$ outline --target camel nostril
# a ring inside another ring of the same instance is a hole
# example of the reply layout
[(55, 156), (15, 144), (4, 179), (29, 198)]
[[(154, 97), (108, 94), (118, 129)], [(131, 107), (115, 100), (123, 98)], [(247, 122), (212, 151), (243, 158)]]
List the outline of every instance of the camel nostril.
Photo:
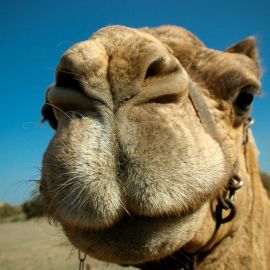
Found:
[(56, 78), (56, 86), (60, 87), (64, 87), (80, 89), (81, 88), (79, 80), (77, 79), (75, 74), (72, 71), (68, 70), (61, 69), (57, 71)]
[(159, 57), (149, 65), (147, 70), (146, 71), (145, 75), (145, 79), (152, 78), (150, 77), (161, 76), (159, 77), (166, 75), (182, 70), (180, 65), (178, 61), (173, 57)]
[(151, 63), (148, 68), (145, 75), (145, 79), (147, 79), (147, 78), (156, 76), (161, 72), (163, 68), (164, 58), (160, 57), (162, 58), (159, 58)]

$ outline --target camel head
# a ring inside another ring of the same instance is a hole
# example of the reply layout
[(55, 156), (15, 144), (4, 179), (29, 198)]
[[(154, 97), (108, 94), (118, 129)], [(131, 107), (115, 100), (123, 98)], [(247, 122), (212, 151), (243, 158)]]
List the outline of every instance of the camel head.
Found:
[[(247, 174), (244, 164), (244, 152), (242, 148), (244, 122), (248, 117), (253, 97), (259, 89), (259, 65), (256, 56), (255, 39), (249, 38), (223, 51), (210, 50), (191, 33), (179, 27), (167, 26), (150, 29), (133, 29), (120, 26), (110, 26), (97, 31), (90, 39), (75, 45), (64, 54), (57, 68), (55, 83), (48, 88), (46, 95), (46, 103), (43, 108), (43, 116), (56, 131), (44, 155), (40, 186), (42, 202), (49, 216), (60, 222), (65, 233), (75, 247), (96, 258), (120, 264), (139, 264), (168, 256), (194, 240), (209, 217), (210, 205), (224, 188), (233, 173), (235, 163), (242, 174)], [(207, 106), (219, 134), (220, 140), (212, 136), (205, 128), (189, 95), (191, 86), (195, 87)]]

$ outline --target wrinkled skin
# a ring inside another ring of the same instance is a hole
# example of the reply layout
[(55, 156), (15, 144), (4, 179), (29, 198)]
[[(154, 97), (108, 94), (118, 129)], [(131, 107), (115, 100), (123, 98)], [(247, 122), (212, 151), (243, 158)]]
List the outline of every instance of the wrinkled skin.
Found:
[[(60, 222), (67, 236), (76, 247), (98, 259), (121, 264), (138, 264), (163, 258), (182, 248), (194, 252), (204, 246), (210, 238), (214, 228), (214, 222), (210, 216), (210, 204), (215, 201), (218, 193), (223, 190), (234, 170), (234, 164), (239, 164), (239, 174), (249, 179), (243, 147), (243, 125), (249, 114), (252, 97), (259, 89), (259, 65), (256, 56), (255, 39), (249, 38), (223, 52), (208, 49), (192, 34), (180, 27), (165, 27), (138, 30), (117, 26), (102, 28), (88, 40), (75, 45), (64, 54), (58, 66), (55, 83), (48, 89), (42, 113), (56, 131), (43, 158), (42, 178), (40, 186), (42, 202), (48, 214)], [(218, 129), (222, 145), (205, 130), (189, 97), (189, 89), (191, 80), (205, 100)], [(233, 224), (222, 231), (217, 241), (236, 228)], [(243, 202), (249, 195), (243, 192)]]

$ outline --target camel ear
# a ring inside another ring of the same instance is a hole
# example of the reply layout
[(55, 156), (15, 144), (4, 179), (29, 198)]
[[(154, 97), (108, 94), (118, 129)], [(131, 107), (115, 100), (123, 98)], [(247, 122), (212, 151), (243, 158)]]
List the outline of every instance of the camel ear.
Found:
[(225, 50), (226, 52), (243, 54), (247, 56), (253, 60), (256, 64), (258, 66), (259, 66), (259, 62), (258, 53), (256, 45), (256, 38), (251, 36), (243, 40), (238, 43), (233, 45)]
[(43, 124), (43, 122), (48, 121), (51, 127), (56, 130), (57, 128), (57, 120), (54, 114), (54, 112), (52, 106), (51, 106), (47, 97), (48, 90), (50, 89), (49, 87), (46, 93), (46, 101), (42, 108), (41, 113), (43, 117), (41, 121)]
[(46, 121), (48, 121), (51, 127), (56, 130), (57, 128), (57, 119), (56, 119), (52, 108), (47, 102), (46, 100), (46, 102), (43, 106), (41, 112), (41, 113), (43, 117), (41, 121), (42, 123)]

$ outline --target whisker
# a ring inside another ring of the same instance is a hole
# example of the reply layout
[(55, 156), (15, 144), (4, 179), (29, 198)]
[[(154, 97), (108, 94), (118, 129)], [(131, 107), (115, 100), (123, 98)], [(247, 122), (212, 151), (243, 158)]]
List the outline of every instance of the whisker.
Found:
[[(186, 260), (187, 258), (187, 261), (190, 261), (188, 262), (193, 263), (193, 260), (184, 253), (183, 251), (179, 250), (178, 252), (182, 254), (183, 256), (183, 258), (184, 256)], [(173, 255), (170, 255), (170, 257), (171, 257), (177, 261), (183, 264), (183, 262)]]
[[(49, 102), (45, 102), (45, 104), (50, 106), (54, 108), (60, 112), (64, 115), (68, 117), (72, 123), (73, 121), (74, 123), (74, 119), (73, 119), (63, 110), (56, 105), (53, 104)], [(69, 111), (67, 112), (72, 112), (79, 115), (84, 119), (86, 118), (80, 113), (76, 111)], [(81, 132), (77, 127), (75, 124), (74, 127), (78, 133), (82, 133)]]
[(68, 114), (68, 112), (72, 113), (77, 114), (83, 118), (84, 120), (85, 118), (85, 116), (84, 116), (80, 113), (76, 111), (67, 111)]
[(46, 104), (53, 107), (65, 115), (72, 121), (73, 120), (67, 113), (57, 106), (51, 103), (47, 102), (44, 103)]

